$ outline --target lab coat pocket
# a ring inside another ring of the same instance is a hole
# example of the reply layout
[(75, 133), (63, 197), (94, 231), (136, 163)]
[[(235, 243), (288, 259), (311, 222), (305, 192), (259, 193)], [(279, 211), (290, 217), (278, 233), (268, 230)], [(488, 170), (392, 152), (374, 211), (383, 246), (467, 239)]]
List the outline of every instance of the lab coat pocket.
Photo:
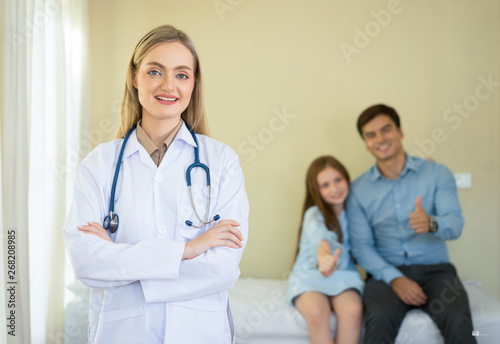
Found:
[(99, 313), (99, 322), (95, 338), (95, 344), (122, 343), (142, 343), (146, 344), (146, 328), (144, 310), (143, 306), (134, 307)]
[[(216, 214), (213, 213), (216, 205), (217, 200), (218, 188), (216, 184), (212, 183), (210, 193), (210, 206), (209, 208), (208, 189), (206, 185), (202, 187), (192, 185), (191, 189), (192, 201), (190, 194), (189, 189), (185, 184), (183, 189), (182, 202), (179, 208), (178, 224), (177, 228), (181, 237), (187, 240), (190, 240), (196, 237), (208, 228), (209, 225), (203, 225), (202, 228), (193, 227), (202, 225), (198, 218), (204, 221), (208, 218), (209, 222)], [(192, 221), (193, 226), (186, 225), (186, 221)], [(197, 217), (194, 209), (196, 209)]]
[(167, 329), (166, 333), (170, 333), (169, 340), (173, 343), (208, 344), (212, 344), (229, 343), (230, 338), (223, 338), (225, 326), (228, 321), (227, 308), (227, 304), (223, 302), (217, 302), (209, 300), (199, 299), (183, 302), (177, 302), (170, 305), (168, 312)]

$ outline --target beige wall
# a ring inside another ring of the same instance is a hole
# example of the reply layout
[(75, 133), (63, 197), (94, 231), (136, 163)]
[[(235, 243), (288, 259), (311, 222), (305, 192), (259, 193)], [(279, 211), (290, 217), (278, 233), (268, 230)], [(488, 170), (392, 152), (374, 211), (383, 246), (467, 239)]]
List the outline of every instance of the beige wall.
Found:
[[(108, 120), (118, 124), (118, 106), (123, 86), (126, 63), (135, 44), (142, 35), (157, 25), (170, 23), (186, 31), (196, 43), (204, 70), (206, 98), (212, 135), (233, 147), (240, 155), (251, 206), (251, 234), (241, 266), (243, 276), (266, 278), (284, 278), (289, 271), (296, 248), (305, 172), (311, 160), (322, 154), (333, 154), (345, 163), (354, 178), (374, 163), (355, 130), (355, 120), (362, 110), (373, 103), (384, 102), (394, 106), (401, 113), (407, 151), (427, 155), (447, 165), (455, 173), (472, 173), (472, 189), (458, 191), (466, 221), (462, 238), (448, 244), (451, 256), (463, 280), (478, 279), (500, 298), (500, 199), (499, 84), (494, 82), (490, 89), (481, 86), (480, 78), (499, 80), (500, 2), (483, 0), (445, 1), (328, 1), (158, 0), (114, 0), (106, 1), (90, 0), (93, 94), (93, 127), (97, 128)], [(115, 129), (104, 131), (103, 140), (111, 139)], [(457, 105), (467, 109), (460, 114)]]

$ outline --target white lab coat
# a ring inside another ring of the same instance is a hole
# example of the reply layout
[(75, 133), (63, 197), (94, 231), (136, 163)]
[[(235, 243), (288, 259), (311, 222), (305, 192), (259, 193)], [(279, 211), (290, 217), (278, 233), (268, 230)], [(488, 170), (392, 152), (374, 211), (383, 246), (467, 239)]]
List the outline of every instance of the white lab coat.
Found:
[[(75, 183), (73, 202), (65, 223), (63, 232), (66, 246), (76, 275), (83, 283), (91, 288), (89, 322), (89, 343), (103, 344), (116, 343), (152, 344), (157, 343), (190, 344), (231, 343), (230, 315), (227, 290), (233, 286), (240, 274), (238, 266), (244, 249), (216, 247), (191, 260), (181, 260), (185, 243), (210, 228), (212, 224), (199, 229), (185, 225), (186, 219), (198, 223), (190, 202), (185, 173), (188, 166), (194, 162), (194, 141), (184, 123), (158, 168), (137, 139), (135, 130), (130, 136), (125, 149), (115, 194), (115, 210), (120, 220), (117, 232), (111, 236), (115, 244), (103, 240), (95, 236), (79, 232), (77, 226), (92, 221), (101, 223), (108, 213), (111, 186), (122, 139), (99, 145), (82, 161)], [(197, 135), (199, 147), (200, 161), (210, 167), (211, 185), (210, 217), (219, 214), (222, 219), (234, 219), (242, 224), (238, 227), (246, 244), (248, 237), (248, 204), (242, 172), (237, 155), (231, 148), (204, 135)], [(207, 191), (205, 174), (200, 167), (192, 171), (193, 198), (200, 217), (204, 218), (207, 204)]]

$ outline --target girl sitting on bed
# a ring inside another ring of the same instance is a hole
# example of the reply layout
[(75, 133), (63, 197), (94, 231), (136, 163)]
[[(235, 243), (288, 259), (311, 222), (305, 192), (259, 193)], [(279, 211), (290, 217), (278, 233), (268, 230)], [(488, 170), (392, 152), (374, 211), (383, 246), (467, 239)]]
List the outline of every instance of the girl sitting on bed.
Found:
[(331, 311), (333, 310), (337, 320), (335, 343), (339, 344), (350, 343), (359, 343), (361, 333), (362, 315), (362, 304), (360, 295), (363, 287), (363, 283), (351, 257), (348, 236), (348, 221), (344, 209), (344, 204), (349, 192), (350, 177), (342, 164), (331, 156), (323, 156), (313, 161), (308, 170), (306, 178), (306, 195), (303, 209), (302, 224), (299, 234), (299, 247), (293, 268), (289, 278), (288, 296), (291, 303), (297, 308), (307, 321), (311, 343), (330, 344), (334, 342), (330, 325)]

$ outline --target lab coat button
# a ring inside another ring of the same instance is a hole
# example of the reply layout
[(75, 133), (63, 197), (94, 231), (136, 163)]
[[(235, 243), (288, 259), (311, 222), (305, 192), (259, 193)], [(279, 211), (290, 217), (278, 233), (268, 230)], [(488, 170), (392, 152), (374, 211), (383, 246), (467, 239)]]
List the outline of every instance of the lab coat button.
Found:
[(159, 183), (160, 182), (164, 179), (163, 178), (162, 176), (158, 174), (158, 175), (155, 176), (155, 181)]
[(162, 226), (164, 225), (160, 226), (158, 229), (158, 232), (161, 234), (165, 234), (167, 230), (166, 226)]

